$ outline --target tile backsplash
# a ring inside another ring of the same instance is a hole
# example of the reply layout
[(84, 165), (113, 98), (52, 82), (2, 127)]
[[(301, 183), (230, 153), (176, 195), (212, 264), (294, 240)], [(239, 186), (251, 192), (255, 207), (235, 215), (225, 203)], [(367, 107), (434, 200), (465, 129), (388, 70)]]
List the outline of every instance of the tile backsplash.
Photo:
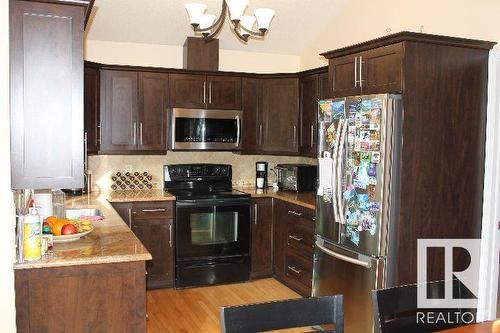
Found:
[[(112, 183), (111, 177), (115, 172), (138, 171), (146, 171), (150, 173), (158, 188), (162, 188), (163, 182), (163, 165), (168, 164), (209, 163), (231, 164), (233, 172), (233, 186), (253, 186), (255, 183), (255, 163), (258, 161), (267, 161), (270, 169), (281, 163), (299, 163), (316, 164), (317, 160), (312, 158), (300, 157), (257, 155), (240, 155), (229, 152), (175, 152), (169, 151), (167, 155), (113, 155), (89, 156), (89, 169), (92, 173), (92, 187), (94, 191), (110, 191)], [(275, 181), (275, 174), (269, 170), (269, 184)]]

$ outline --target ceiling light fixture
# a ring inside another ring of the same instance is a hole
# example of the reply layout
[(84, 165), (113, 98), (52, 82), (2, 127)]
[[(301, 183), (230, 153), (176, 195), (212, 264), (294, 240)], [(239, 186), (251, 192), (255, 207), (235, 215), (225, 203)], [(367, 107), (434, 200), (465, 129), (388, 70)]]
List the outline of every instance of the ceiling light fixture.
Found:
[[(248, 5), (248, 0), (223, 0), (221, 13), (217, 19), (215, 15), (204, 13), (207, 9), (207, 5), (198, 3), (189, 3), (185, 5), (187, 11), (190, 19), (190, 22), (195, 32), (202, 34), (205, 40), (211, 40), (220, 32), (228, 11), (232, 29), (240, 40), (247, 42), (250, 37), (259, 38), (263, 38), (268, 30), (271, 22), (275, 14), (274, 10), (266, 8), (258, 8), (254, 10), (254, 16), (244, 15), (245, 10)], [(258, 31), (252, 30), (255, 23), (257, 21)]]

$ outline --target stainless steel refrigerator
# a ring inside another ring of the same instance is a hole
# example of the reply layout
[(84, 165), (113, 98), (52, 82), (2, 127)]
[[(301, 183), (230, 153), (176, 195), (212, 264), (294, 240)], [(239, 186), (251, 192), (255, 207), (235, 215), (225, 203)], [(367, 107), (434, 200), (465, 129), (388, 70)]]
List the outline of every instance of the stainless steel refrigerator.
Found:
[(398, 204), (400, 157), (402, 142), (401, 130), (403, 113), (400, 95), (383, 94), (377, 95), (356, 96), (338, 99), (323, 100), (318, 102), (318, 141), (319, 183), (316, 200), (316, 234), (313, 277), (313, 296), (344, 294), (345, 333), (373, 332), (371, 297), (371, 290), (391, 286), (396, 252), (392, 225), (396, 224)]

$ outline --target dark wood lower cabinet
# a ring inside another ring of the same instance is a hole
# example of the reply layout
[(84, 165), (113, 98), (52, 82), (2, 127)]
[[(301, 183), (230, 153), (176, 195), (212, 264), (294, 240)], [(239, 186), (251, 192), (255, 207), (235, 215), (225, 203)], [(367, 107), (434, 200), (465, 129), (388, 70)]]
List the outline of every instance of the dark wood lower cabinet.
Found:
[(251, 279), (263, 278), (272, 276), (272, 236), (273, 214), (273, 198), (254, 198), (252, 201), (252, 217), (251, 221), (252, 225), (251, 232)]
[(300, 294), (306, 297), (311, 296), (312, 280), (314, 225), (314, 210), (306, 208), (279, 200), (275, 200), (274, 211), (274, 227), (273, 270), (274, 275), (286, 285)]
[(15, 270), (16, 312), (17, 332), (62, 332), (66, 333), (87, 332), (119, 333), (126, 332), (146, 332), (146, 297), (144, 261), (135, 262), (103, 264)]
[(147, 279), (147, 289), (166, 288), (173, 286), (174, 270), (174, 257), (175, 247), (174, 238), (175, 206), (174, 202), (156, 201), (151, 202), (134, 202), (112, 203), (113, 207), (151, 254), (153, 259), (146, 262)]

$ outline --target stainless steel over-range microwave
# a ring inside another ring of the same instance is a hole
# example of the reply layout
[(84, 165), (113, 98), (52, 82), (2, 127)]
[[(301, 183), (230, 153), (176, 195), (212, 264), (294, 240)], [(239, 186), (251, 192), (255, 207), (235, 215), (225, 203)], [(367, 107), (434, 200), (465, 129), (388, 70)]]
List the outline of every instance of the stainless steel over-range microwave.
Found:
[(242, 119), (242, 110), (214, 110), (196, 109), (174, 108), (170, 110), (169, 124), (170, 132), (169, 145), (170, 149), (177, 150), (240, 150)]

